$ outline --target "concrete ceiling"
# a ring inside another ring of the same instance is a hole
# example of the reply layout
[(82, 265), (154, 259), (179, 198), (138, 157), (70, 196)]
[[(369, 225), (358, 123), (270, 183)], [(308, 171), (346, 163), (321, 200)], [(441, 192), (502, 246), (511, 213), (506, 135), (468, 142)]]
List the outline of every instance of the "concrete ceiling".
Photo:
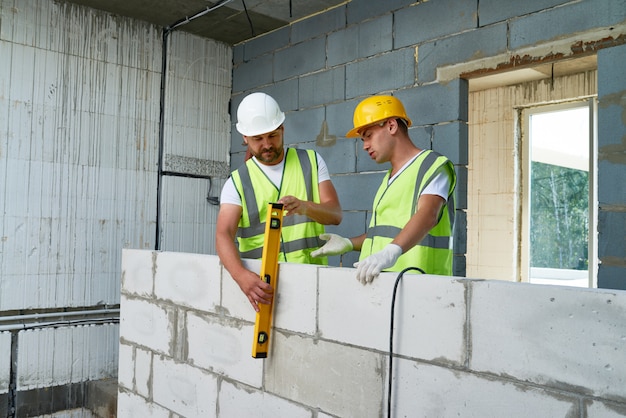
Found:
[(115, 14), (145, 21), (164, 27), (171, 27), (187, 18), (199, 16), (176, 28), (199, 36), (213, 39), (233, 45), (278, 28), (285, 26), (290, 23), (347, 2), (347, 0), (219, 0), (215, 1), (197, 0), (65, 0), (71, 3), (76, 3)]

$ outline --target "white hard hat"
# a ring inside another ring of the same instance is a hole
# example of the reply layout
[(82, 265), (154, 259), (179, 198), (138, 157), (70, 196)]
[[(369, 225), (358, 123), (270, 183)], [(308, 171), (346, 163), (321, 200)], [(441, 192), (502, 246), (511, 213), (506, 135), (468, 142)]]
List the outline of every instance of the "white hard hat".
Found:
[(255, 136), (274, 131), (285, 121), (285, 115), (280, 109), (278, 103), (270, 96), (264, 93), (258, 92), (249, 95), (244, 98), (240, 104), (237, 111), (237, 121), (236, 128), (242, 135), (249, 136)]

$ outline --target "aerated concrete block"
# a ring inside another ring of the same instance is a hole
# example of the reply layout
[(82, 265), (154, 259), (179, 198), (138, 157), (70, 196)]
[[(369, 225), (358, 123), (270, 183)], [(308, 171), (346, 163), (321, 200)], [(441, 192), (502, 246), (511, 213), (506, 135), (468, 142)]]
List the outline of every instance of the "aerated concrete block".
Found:
[(507, 38), (507, 26), (504, 22), (503, 23), (458, 34), (450, 37), (427, 42), (419, 46), (417, 54), (417, 83), (424, 83), (436, 80), (437, 76), (437, 68), (501, 54), (508, 51)]
[[(400, 279), (395, 302), (395, 347), (394, 352), (406, 356), (460, 366), (464, 364), (466, 359), (465, 299), (466, 287), (464, 281), (451, 280), (450, 278), (430, 275), (423, 276), (416, 271), (409, 271)], [(326, 339), (343, 341), (356, 346), (385, 351), (389, 349), (389, 335), (393, 289), (399, 273), (395, 272), (383, 272), (371, 284), (363, 285), (355, 279), (355, 270), (349, 270), (345, 269), (329, 269), (324, 276), (320, 276), (319, 317), (319, 331)], [(351, 310), (345, 310), (341, 301), (349, 294), (352, 305)], [(371, 309), (372, 304), (379, 308)]]
[[(290, 35), (291, 29), (289, 25), (251, 39), (248, 41), (235, 47), (236, 48), (243, 47), (242, 61), (248, 61), (260, 56), (282, 48), (288, 45), (290, 41)], [(238, 60), (233, 62), (237, 64)]]
[(279, 417), (302, 418), (308, 418), (312, 417), (312, 411), (287, 400), (266, 392), (256, 392), (240, 386), (235, 386), (227, 381), (223, 381), (220, 386), (219, 401), (219, 412), (220, 416), (229, 417), (252, 416), (258, 415)]
[[(247, 297), (242, 291), (236, 282), (224, 267), (221, 265), (222, 283), (222, 293), (221, 308), (227, 312), (228, 316), (253, 323), (255, 322), (256, 314), (251, 305)], [(244, 267), (259, 274), (261, 270), (261, 260), (241, 259)]]
[(433, 150), (447, 157), (456, 165), (468, 165), (468, 127), (466, 122), (462, 121), (436, 125), (433, 128)]
[(328, 125), (328, 131), (331, 135), (335, 135), (339, 138), (345, 138), (346, 133), (353, 128), (353, 114), (354, 110), (360, 101), (360, 99), (356, 99), (334, 104), (330, 104), (326, 105), (326, 118)]
[[(468, 115), (467, 92), (467, 81), (458, 79), (445, 84), (431, 84), (410, 89), (399, 91), (396, 95), (403, 103), (407, 112), (410, 116), (414, 125), (424, 125), (455, 121), (466, 121)], [(457, 135), (468, 135), (460, 127)], [(454, 144), (456, 138), (452, 138), (448, 140), (450, 144)], [(437, 146), (433, 143), (433, 146), (437, 152)], [(461, 157), (460, 150), (458, 156)], [(437, 140), (433, 138), (433, 142)]]
[(598, 269), (598, 288), (626, 290), (626, 275), (623, 267), (615, 266), (607, 266), (601, 263)]
[(626, 18), (626, 0), (611, 0), (607, 1), (585, 0), (580, 2), (576, 2), (560, 7), (556, 7), (518, 19), (511, 20), (509, 24), (510, 32), (510, 49), (514, 50), (547, 42), (565, 36), (571, 36), (577, 33), (600, 27), (608, 27), (623, 22)]
[(384, 1), (358, 0), (352, 0), (347, 5), (347, 16), (348, 24), (358, 23), (372, 18), (374, 16), (379, 16), (415, 3), (415, 0), (388, 0)]
[(121, 300), (120, 331), (120, 338), (127, 341), (145, 346), (159, 353), (168, 354), (170, 350), (170, 342), (173, 337), (174, 325), (170, 319), (171, 313), (164, 308), (146, 300), (138, 299), (131, 299), (122, 295)]
[(347, 28), (328, 34), (327, 43), (327, 66), (332, 67), (352, 61), (359, 57), (358, 49), (360, 40), (359, 37), (359, 25), (354, 25)]
[[(399, 358), (393, 361), (397, 368), (393, 375), (395, 379), (392, 408), (392, 416), (411, 416), (480, 418), (489, 417), (525, 418), (532, 416), (543, 417), (557, 417), (580, 416), (580, 409), (577, 397), (563, 395), (557, 392), (551, 392), (541, 388), (516, 384), (497, 376), (482, 376), (457, 370), (447, 369)], [(422, 343), (428, 343), (428, 339), (422, 339)]]
[(404, 48), (370, 58), (370, 59), (347, 64), (346, 69), (346, 98), (352, 98), (381, 92), (394, 90), (413, 85), (416, 77), (416, 60), (414, 48)]
[[(305, 41), (275, 52), (274, 57), (274, 82), (279, 81), (299, 76), (324, 68), (326, 60), (326, 37), (320, 37), (311, 40)], [(259, 85), (264, 83), (256, 83)]]
[(273, 54), (267, 54), (244, 62), (233, 68), (233, 82), (232, 87), (233, 93), (240, 92), (254, 88), (257, 86), (267, 84), (273, 82), (273, 67), (274, 59)]
[(239, 64), (244, 61), (244, 57), (245, 51), (244, 51), (246, 44), (238, 44), (240, 45), (235, 45), (232, 50), (233, 56), (233, 64), (235, 65)]
[(135, 390), (134, 384), (135, 372), (134, 346), (123, 343), (120, 343), (119, 348), (119, 352), (118, 383), (119, 387), (133, 391)]
[(467, 209), (468, 205), (468, 196), (467, 187), (468, 170), (466, 166), (455, 166), (455, 170), (457, 179), (457, 182), (455, 190), (456, 206), (457, 209)]
[(364, 351), (342, 344), (321, 340), (315, 342), (309, 338), (305, 339), (297, 335), (287, 336), (280, 332), (274, 334), (275, 342), (273, 355), (266, 360), (265, 375), (265, 389), (269, 392), (301, 404), (312, 406), (335, 416), (374, 417), (381, 416), (380, 407), (383, 395), (381, 389), (383, 360), (379, 354)]
[(358, 25), (359, 32), (358, 37), (357, 52), (359, 58), (367, 57), (393, 50), (394, 49), (393, 42), (394, 31), (393, 28), (394, 22), (392, 14), (385, 14), (372, 20), (366, 21)]
[(133, 393), (125, 391), (120, 391), (118, 395), (118, 402), (117, 417), (139, 417), (162, 418), (170, 418), (170, 411), (155, 403)]
[(337, 176), (332, 179), (344, 211), (351, 210), (370, 210), (377, 190), (385, 174), (384, 172), (379, 172), (375, 173), (363, 173), (356, 175)]
[[(329, 135), (327, 132), (327, 145), (323, 146), (316, 146), (316, 149), (326, 163), (332, 180), (334, 174), (354, 172), (355, 162), (356, 160), (354, 139), (349, 139), (333, 136), (328, 140)], [(316, 145), (320, 143), (319, 139), (316, 144)], [(341, 196), (339, 196), (340, 202), (341, 200)]]
[(325, 112), (323, 107), (316, 107), (318, 108), (306, 109), (294, 112), (289, 112), (286, 116), (284, 124), (284, 144), (286, 147), (296, 144), (302, 148), (312, 148), (307, 146), (302, 146), (303, 143), (314, 141), (319, 132), (325, 117)]
[(586, 402), (584, 406), (586, 414), (582, 416), (591, 417), (616, 418), (623, 418), (626, 414), (626, 406), (623, 404), (616, 404), (605, 402), (597, 401)]
[(304, 76), (299, 78), (299, 107), (304, 108), (323, 105), (327, 103), (337, 102), (344, 99), (345, 83), (345, 67), (339, 67), (330, 70)]
[(528, 0), (521, 2), (510, 2), (506, 3), (506, 7), (503, 7), (502, 0), (480, 0), (478, 5), (479, 21), (480, 26), (484, 26), (512, 18), (519, 18), (525, 15), (542, 11), (567, 2), (570, 0)]
[(216, 409), (218, 384), (216, 376), (193, 367), (188, 367), (163, 357), (155, 357), (153, 365), (153, 385), (154, 399), (158, 399), (158, 403), (164, 407), (184, 417), (201, 417), (214, 416)]
[(406, 7), (394, 13), (395, 48), (399, 48), (412, 45), (420, 44), (426, 41), (477, 28), (477, 2), (464, 0), (446, 0), (431, 2), (421, 2), (411, 7)]
[(152, 393), (152, 360), (153, 356), (151, 352), (138, 347), (135, 350), (135, 373), (134, 375), (135, 389), (138, 394), (146, 398), (150, 397)]
[[(607, 259), (621, 260), (626, 261), (626, 212), (618, 212), (600, 211), (598, 220), (599, 224), (599, 230), (603, 231), (603, 239), (598, 245), (598, 256), (600, 260)], [(623, 182), (623, 178), (616, 178), (615, 182)], [(626, 202), (615, 203), (626, 206)], [(626, 277), (623, 278), (626, 282)]]
[(600, 109), (614, 106), (623, 110), (623, 101), (624, 91), (626, 88), (626, 84), (623, 77), (623, 69), (626, 64), (626, 45), (621, 45), (613, 47), (602, 49), (598, 51), (597, 58), (598, 73), (602, 75), (601, 82), (598, 82), (598, 99)]
[(327, 11), (296, 22), (291, 25), (291, 43), (293, 44), (333, 32), (345, 26), (345, 6), (337, 7)]
[(253, 358), (251, 354), (254, 338), (254, 329), (252, 324), (245, 325), (239, 322), (227, 322), (213, 316), (199, 315), (189, 312), (186, 319), (186, 327), (188, 343), (188, 360), (197, 367), (209, 370), (232, 377), (239, 381), (258, 388), (262, 386), (263, 363), (258, 359)]
[(626, 292), (592, 289), (587, 290), (572, 287), (532, 285), (520, 283), (485, 281), (473, 283), (470, 314), (472, 356), (469, 363), (471, 368), (477, 371), (489, 371), (497, 375), (506, 376), (560, 390), (585, 387), (588, 395), (622, 402), (626, 401), (626, 343)]
[(214, 311), (220, 303), (220, 273), (219, 259), (205, 255), (197, 254), (166, 252), (160, 252), (155, 263), (155, 294), (157, 298), (171, 301), (180, 305), (204, 311)]
[(317, 270), (313, 268), (303, 268), (302, 264), (280, 262), (279, 267), (277, 291), (274, 302), (273, 324), (277, 328), (288, 330), (296, 333), (312, 335), (316, 334), (317, 300)]
[(153, 279), (156, 255), (153, 251), (145, 250), (122, 249), (122, 265), (121, 292), (148, 298), (154, 297), (154, 283)]

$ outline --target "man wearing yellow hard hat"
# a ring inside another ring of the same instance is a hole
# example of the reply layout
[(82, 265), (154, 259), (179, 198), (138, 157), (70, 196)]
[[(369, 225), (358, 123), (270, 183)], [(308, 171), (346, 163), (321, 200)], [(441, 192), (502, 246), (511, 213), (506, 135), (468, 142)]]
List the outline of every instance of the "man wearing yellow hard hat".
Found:
[(323, 234), (319, 237), (328, 242), (323, 247), (313, 252), (313, 256), (339, 255), (353, 250), (360, 251), (359, 261), (353, 265), (357, 268), (357, 279), (364, 284), (369, 283), (377, 277), (381, 271), (401, 271), (409, 267), (417, 267), (429, 274), (452, 275), (452, 235), (455, 209), (454, 196), (456, 177), (452, 162), (444, 156), (430, 150), (423, 150), (414, 145), (410, 138), (408, 129), (412, 124), (401, 101), (392, 96), (380, 95), (367, 98), (360, 102), (355, 109), (353, 118), (354, 128), (347, 133), (346, 137), (361, 137), (364, 151), (378, 163), (390, 162), (391, 166), (374, 197), (371, 221), (366, 233), (348, 239), (335, 234)]
[[(251, 157), (229, 177), (222, 190), (216, 229), (216, 247), (218, 255), (227, 270), (247, 297), (255, 310), (259, 311), (258, 303), (271, 303), (272, 286), (244, 267), (240, 258), (262, 259), (267, 204), (273, 202), (281, 203), (287, 214), (282, 226), (280, 261), (313, 264), (328, 264), (324, 257), (313, 257), (311, 253), (322, 245), (323, 241), (318, 238), (324, 231), (324, 225), (339, 224), (342, 218), (341, 206), (324, 160), (316, 151), (284, 147), (284, 125), (285, 115), (273, 97), (261, 92), (255, 92), (245, 97), (238, 107), (236, 128), (242, 136)], [(236, 235), (239, 246), (235, 246)]]

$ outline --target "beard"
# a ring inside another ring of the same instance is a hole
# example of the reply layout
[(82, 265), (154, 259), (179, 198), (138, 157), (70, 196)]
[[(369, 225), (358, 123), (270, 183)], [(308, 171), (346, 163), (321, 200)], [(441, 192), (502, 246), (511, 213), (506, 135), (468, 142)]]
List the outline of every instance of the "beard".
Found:
[(252, 155), (259, 161), (265, 164), (272, 165), (280, 162), (284, 149), (282, 146), (278, 148), (271, 147), (263, 149), (256, 153), (251, 151)]

